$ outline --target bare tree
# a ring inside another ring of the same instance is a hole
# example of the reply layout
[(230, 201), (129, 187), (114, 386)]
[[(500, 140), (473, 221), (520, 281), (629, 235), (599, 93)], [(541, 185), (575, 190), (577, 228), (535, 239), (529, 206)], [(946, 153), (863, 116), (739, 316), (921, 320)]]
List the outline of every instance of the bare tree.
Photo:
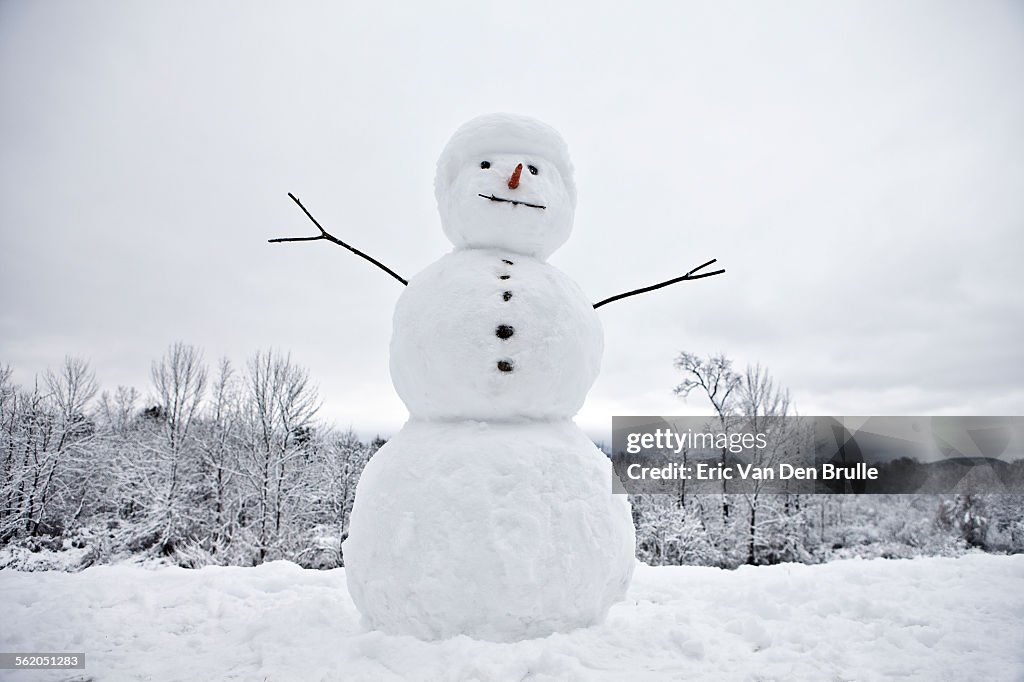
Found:
[(174, 342), (160, 361), (153, 363), (151, 371), (152, 379), (162, 411), (168, 445), (172, 452), (180, 451), (182, 443), (185, 439), (198, 412), (205, 390), (207, 378), (207, 371), (203, 363), (201, 351), (197, 348), (180, 342)]
[(37, 378), (31, 390), (20, 390), (12, 384), (10, 370), (0, 370), (0, 422), (4, 449), (2, 491), (3, 507), (0, 511), (0, 541), (21, 534), (37, 535), (59, 530), (64, 524), (63, 512), (69, 497), (76, 491), (69, 481), (68, 468), (75, 466), (75, 459), (83, 457), (95, 427), (87, 415), (88, 405), (98, 389), (95, 378), (86, 361), (68, 357), (58, 371), (46, 370), (42, 383)]
[(330, 473), (332, 510), (336, 514), (339, 531), (339, 558), (343, 564), (341, 553), (341, 544), (347, 538), (349, 519), (354, 501), (357, 482), (367, 462), (375, 449), (373, 445), (367, 445), (361, 442), (353, 431), (350, 429), (338, 437), (333, 443)]
[[(46, 370), (45, 382), (54, 405), (56, 421), (56, 439), (48, 468), (39, 493), (39, 505), (34, 518), (30, 507), (30, 520), (33, 525), (33, 532), (38, 532), (39, 526), (47, 512), (47, 506), (55, 492), (52, 488), (59, 467), (64, 466), (69, 456), (83, 455), (82, 446), (94, 434), (94, 425), (87, 416), (87, 407), (98, 391), (98, 382), (86, 361), (68, 356), (58, 372)], [(67, 487), (57, 493), (68, 491)]]
[(207, 416), (198, 438), (201, 460), (212, 499), (212, 550), (215, 551), (231, 539), (233, 521), (230, 511), (229, 489), (237, 472), (236, 458), (241, 436), (241, 408), (238, 382), (234, 368), (228, 358), (221, 358), (217, 372), (212, 384)]
[(177, 534), (177, 527), (180, 523), (178, 498), (182, 481), (182, 460), (189, 445), (188, 439), (202, 402), (207, 382), (207, 371), (203, 363), (202, 352), (196, 347), (175, 341), (161, 359), (152, 365), (151, 375), (160, 408), (160, 418), (162, 423), (163, 441), (158, 452), (159, 459), (166, 461), (163, 473), (166, 477), (158, 504), (158, 511), (162, 518), (162, 541), (167, 551), (172, 547)]
[[(686, 399), (694, 389), (699, 389), (712, 405), (715, 411), (723, 433), (729, 433), (735, 409), (736, 392), (741, 384), (741, 377), (733, 370), (731, 361), (723, 354), (714, 355), (705, 360), (691, 353), (683, 351), (675, 361), (675, 367), (684, 373), (684, 380), (674, 388), (674, 393)], [(722, 510), (723, 520), (729, 517), (729, 504), (727, 494), (727, 480), (722, 478)], [(724, 469), (727, 465), (727, 450), (724, 446), (721, 451), (721, 464)]]
[(250, 488), (250, 500), (254, 509), (257, 552), (256, 562), (261, 563), (266, 559), (272, 545), (280, 536), (289, 497), (293, 491), (292, 462), (304, 453), (298, 436), (308, 429), (319, 406), (316, 388), (310, 383), (308, 371), (294, 364), (289, 356), (272, 351), (258, 351), (248, 363), (246, 406), (247, 429), (245, 455), (240, 463)]
[(7, 520), (15, 513), (15, 479), (18, 472), (17, 455), (20, 444), (20, 427), (19, 392), (12, 380), (12, 370), (8, 365), (0, 366), (0, 440), (0, 447), (3, 453), (2, 479), (0, 479), (0, 488), (3, 496), (0, 502), (0, 543), (8, 536), (5, 528)]
[[(748, 365), (741, 378), (737, 395), (737, 408), (741, 417), (746, 423), (746, 431), (755, 434), (766, 434), (765, 447), (755, 446), (749, 450), (751, 457), (750, 466), (759, 469), (772, 469), (794, 451), (799, 433), (795, 423), (786, 419), (790, 411), (790, 399), (788, 391), (777, 386), (774, 380), (760, 364)], [(744, 481), (743, 494), (749, 511), (747, 564), (757, 564), (758, 514), (763, 492), (770, 486), (775, 487), (775, 481), (755, 476)]]
[(138, 409), (137, 404), (139, 400), (139, 393), (134, 387), (118, 386), (113, 395), (106, 391), (101, 394), (100, 401), (100, 414), (105, 424), (111, 432), (124, 436), (131, 430)]

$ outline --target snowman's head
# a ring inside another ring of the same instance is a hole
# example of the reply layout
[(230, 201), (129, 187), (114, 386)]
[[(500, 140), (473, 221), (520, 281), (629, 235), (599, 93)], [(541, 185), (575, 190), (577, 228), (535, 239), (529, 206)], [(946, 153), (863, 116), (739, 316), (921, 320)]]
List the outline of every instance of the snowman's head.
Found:
[(573, 171), (566, 144), (557, 131), (540, 121), (520, 115), (500, 113), (477, 117), (459, 128), (445, 147), (438, 162), (435, 191), (443, 228), (450, 241), (458, 248), (500, 248), (544, 260), (567, 240), (572, 228), (576, 199)]

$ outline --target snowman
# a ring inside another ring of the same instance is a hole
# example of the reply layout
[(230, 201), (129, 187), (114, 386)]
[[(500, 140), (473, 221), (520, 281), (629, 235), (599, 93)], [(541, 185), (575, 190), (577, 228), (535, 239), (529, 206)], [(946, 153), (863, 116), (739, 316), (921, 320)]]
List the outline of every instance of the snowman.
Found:
[[(455, 249), (411, 279), (395, 306), (389, 364), (394, 385), (411, 418), (369, 461), (360, 479), (343, 549), (349, 590), (368, 627), (430, 640), (461, 635), (496, 641), (515, 641), (597, 624), (627, 591), (634, 565), (634, 530), (627, 496), (612, 494), (612, 463), (572, 421), (598, 374), (604, 338), (595, 308), (571, 279), (545, 261), (570, 236), (577, 197), (566, 143), (554, 129), (532, 118), (509, 114), (480, 116), (459, 128), (443, 150), (436, 169), (435, 192), (443, 229)], [(327, 233), (308, 212), (322, 236), (271, 241), (329, 240), (346, 247), (406, 283), (392, 270)], [(602, 303), (683, 280), (709, 276), (695, 271), (680, 278), (615, 297)]]

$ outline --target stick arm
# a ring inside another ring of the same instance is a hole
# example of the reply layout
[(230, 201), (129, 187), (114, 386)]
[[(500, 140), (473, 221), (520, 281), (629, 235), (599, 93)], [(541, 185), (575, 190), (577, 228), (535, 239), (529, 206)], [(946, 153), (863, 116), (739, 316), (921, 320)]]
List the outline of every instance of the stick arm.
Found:
[(712, 259), (692, 269), (684, 275), (649, 286), (619, 294), (602, 300), (592, 306), (596, 309), (604, 305), (621, 299), (651, 291), (667, 286), (681, 282), (695, 280), (723, 274), (725, 270), (721, 269), (710, 272), (698, 272), (718, 261), (716, 259)]
[(325, 230), (317, 220), (295, 195), (289, 192), (288, 196), (298, 206), (320, 231), (320, 235), (305, 237), (286, 237), (269, 239), (268, 243), (295, 242), (325, 240), (343, 247), (355, 255), (366, 260), (387, 273), (403, 285), (408, 285), (407, 280), (379, 261), (334, 236)]

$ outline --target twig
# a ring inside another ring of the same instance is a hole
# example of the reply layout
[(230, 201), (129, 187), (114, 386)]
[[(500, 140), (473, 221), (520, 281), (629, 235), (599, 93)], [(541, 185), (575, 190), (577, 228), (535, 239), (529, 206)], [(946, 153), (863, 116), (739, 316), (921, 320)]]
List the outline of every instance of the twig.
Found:
[(269, 243), (294, 242), (324, 240), (334, 243), (345, 248), (355, 255), (368, 261), (384, 271), (406, 286), (408, 281), (377, 260), (335, 237), (326, 231), (295, 195), (289, 192), (288, 196), (292, 199), (320, 231), (320, 235), (307, 237), (289, 237), (268, 239)]
[(546, 207), (542, 205), (534, 204), (522, 201), (503, 198), (496, 197), (494, 194), (487, 195), (483, 194), (477, 194), (481, 197), (493, 201), (510, 203), (514, 205), (522, 205), (542, 209), (546, 209)]
[(684, 275), (679, 277), (646, 287), (630, 291), (607, 298), (597, 303), (592, 306), (596, 309), (604, 305), (624, 298), (651, 291), (680, 282), (694, 280), (722, 274), (726, 271), (722, 269), (711, 272), (696, 274), (701, 270), (716, 262), (718, 259), (713, 259), (694, 268)]

